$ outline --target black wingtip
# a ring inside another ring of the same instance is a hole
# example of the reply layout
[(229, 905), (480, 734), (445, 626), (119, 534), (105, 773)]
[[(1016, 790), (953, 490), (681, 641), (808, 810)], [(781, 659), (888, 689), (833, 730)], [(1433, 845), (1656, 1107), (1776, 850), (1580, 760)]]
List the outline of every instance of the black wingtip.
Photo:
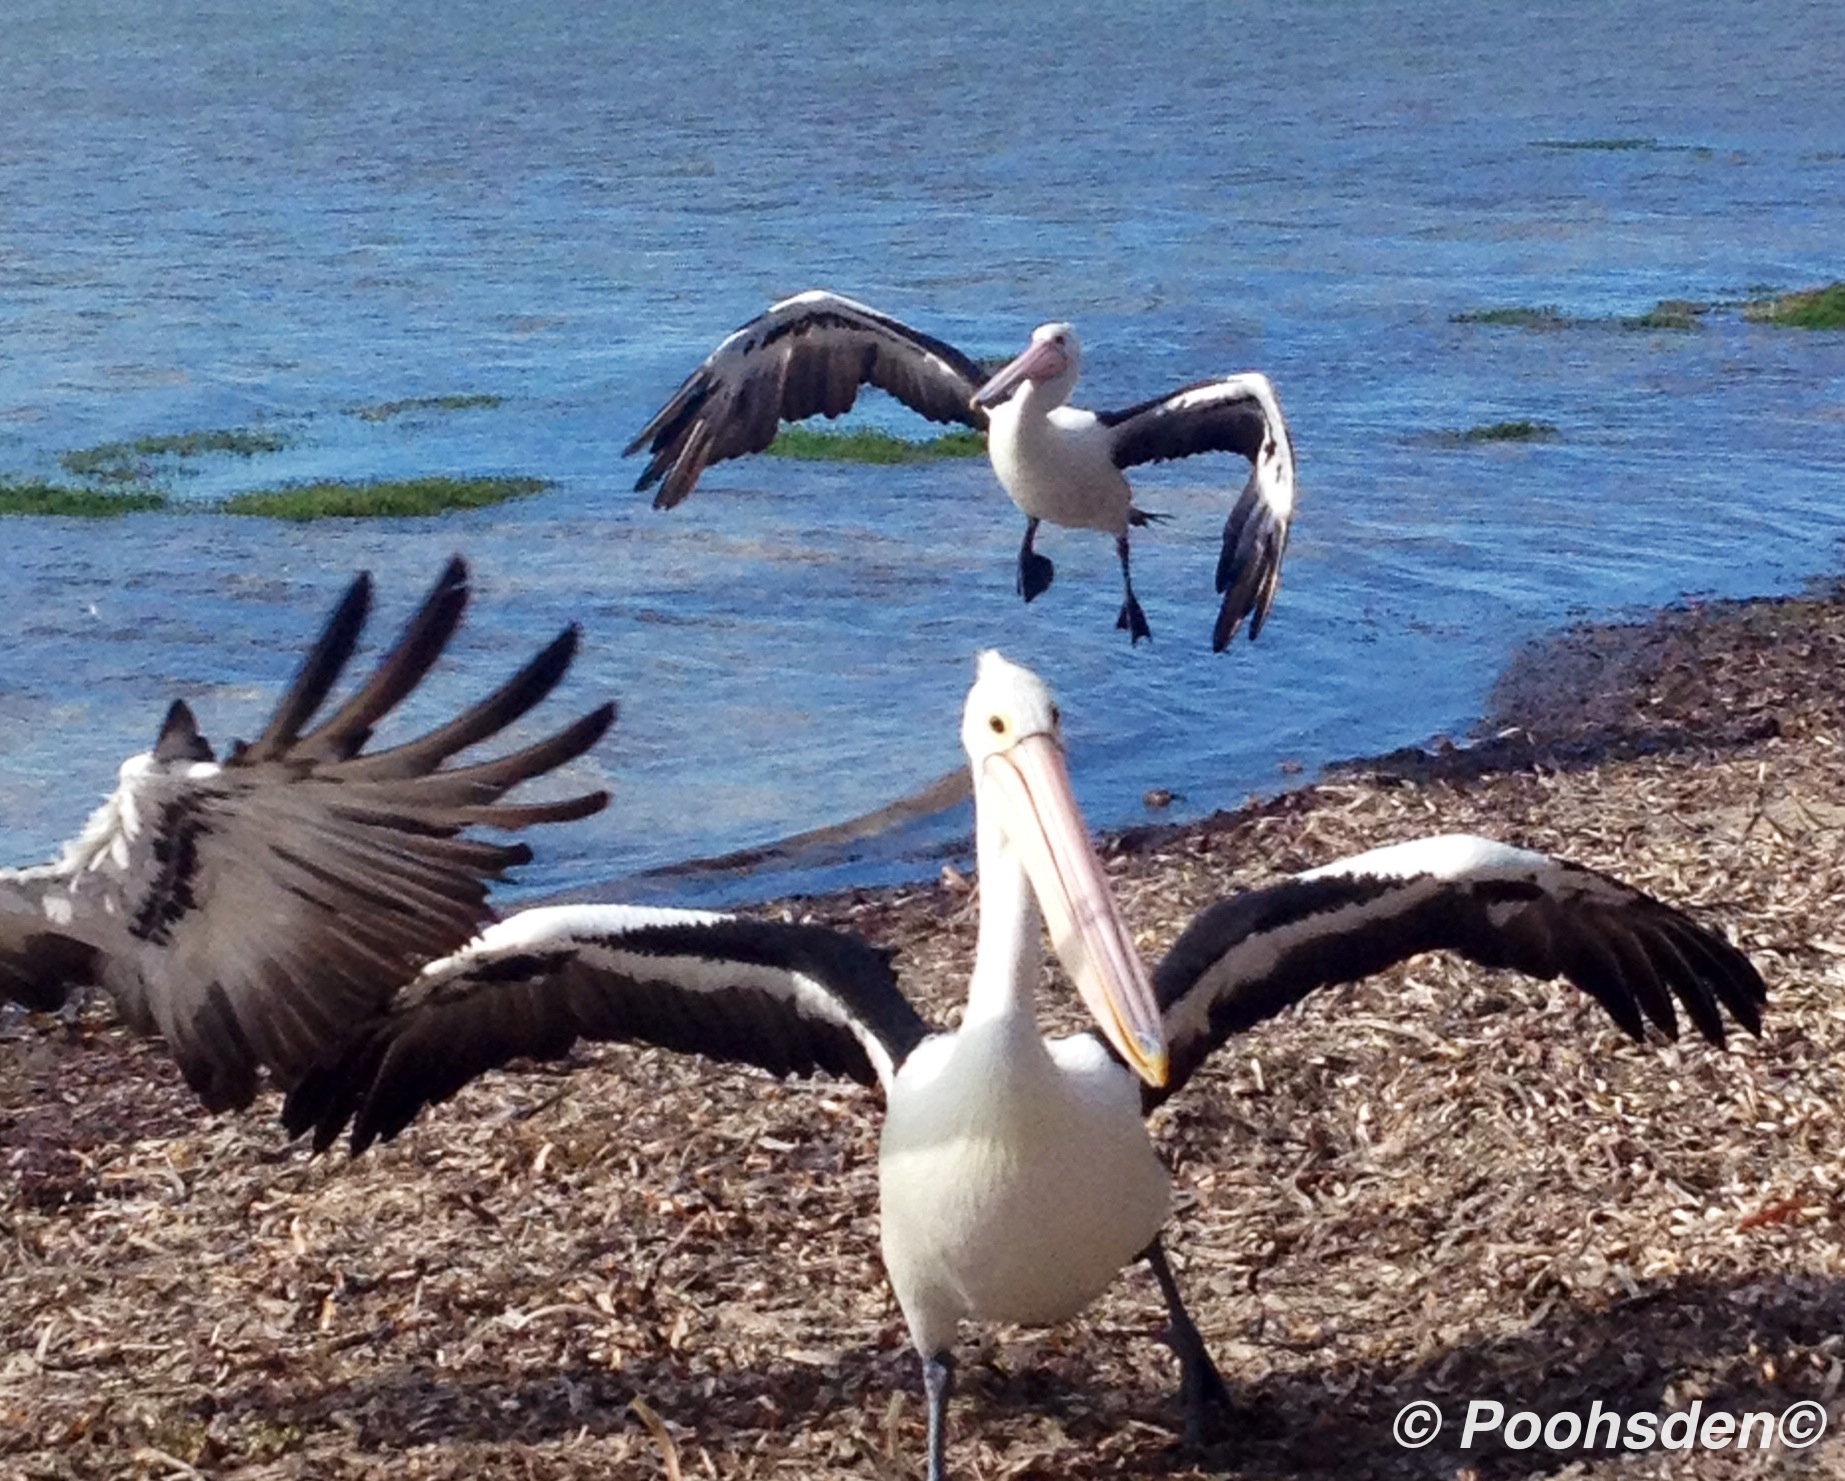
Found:
[(361, 571), (350, 583), (280, 702), (263, 734), (246, 748), (249, 758), (264, 761), (284, 752), (298, 740), (300, 729), (319, 708), (352, 655), (370, 613), (373, 595), (373, 580), (369, 571)]
[(466, 586), (470, 578), (470, 571), (465, 557), (457, 551), (449, 557), (437, 579), (427, 600), (432, 599), (445, 591)]

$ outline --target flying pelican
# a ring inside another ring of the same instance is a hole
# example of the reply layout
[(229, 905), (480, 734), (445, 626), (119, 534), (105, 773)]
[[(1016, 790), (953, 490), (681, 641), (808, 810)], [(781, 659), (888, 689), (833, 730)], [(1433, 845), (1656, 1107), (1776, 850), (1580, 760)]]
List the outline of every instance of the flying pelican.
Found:
[(1042, 325), (1023, 354), (990, 378), (962, 351), (851, 299), (817, 289), (785, 299), (723, 340), (624, 451), (651, 453), (636, 490), (659, 486), (653, 505), (668, 509), (687, 497), (707, 465), (767, 449), (783, 422), (845, 413), (866, 383), (885, 391), (931, 420), (986, 430), (993, 470), (1028, 522), (1019, 555), (1018, 590), (1027, 603), (1051, 586), (1054, 564), (1033, 549), (1040, 522), (1114, 535), (1125, 587), (1117, 624), (1136, 643), (1151, 634), (1131, 582), (1129, 528), (1163, 517), (1136, 508), (1123, 469), (1218, 450), (1247, 458), (1251, 474), (1226, 522), (1214, 581), (1222, 600), (1211, 638), (1214, 651), (1223, 651), (1247, 617), (1251, 639), (1259, 634), (1274, 598), (1295, 499), (1295, 458), (1279, 400), (1266, 376), (1252, 371), (1195, 383), (1121, 411), (1096, 413), (1066, 406), (1081, 370), (1080, 341), (1067, 322)]
[(133, 1029), (163, 1036), (193, 1090), (212, 1111), (248, 1106), (264, 1069), (284, 1089), (422, 965), (461, 946), (488, 922), (487, 884), (530, 858), (529, 847), (461, 836), (472, 826), (512, 829), (587, 816), (607, 804), (603, 792), (520, 805), (499, 801), (509, 790), (581, 755), (607, 730), (615, 711), (606, 704), (545, 739), (501, 756), (450, 768), (449, 758), (502, 732), (546, 697), (569, 667), (579, 635), (570, 627), (504, 685), (448, 722), (384, 751), (364, 751), (375, 727), (422, 682), (461, 622), (469, 594), (466, 566), (452, 559), (392, 650), (340, 708), (304, 733), (351, 657), (370, 608), (372, 583), (364, 573), (352, 582), (259, 738), (217, 759), (183, 700), (171, 704), (152, 750), (122, 763), (117, 788), (52, 864), (0, 871), (0, 995), (41, 1011), (59, 1007), (74, 986), (100, 985)]
[[(1191, 1438), (1228, 1392), (1186, 1310), (1161, 1245), (1170, 1185), (1142, 1115), (1182, 1086), (1215, 1048), (1329, 983), (1352, 981), (1425, 950), (1445, 949), (1544, 978), (1565, 975), (1592, 994), (1637, 1039), (1648, 1019), (1676, 1037), (1675, 994), (1705, 1038), (1724, 1042), (1723, 1008), (1753, 1032), (1760, 1023), (1763, 983), (1742, 953), (1675, 910), (1604, 875), (1536, 853), (1457, 835), (1374, 850), (1218, 903), (1195, 918), (1148, 981), (1091, 846), (1065, 776), (1058, 709), (1037, 676), (987, 653), (968, 699), (961, 733), (974, 775), (980, 916), (975, 965), (961, 1024), (949, 1032), (926, 1023), (896, 985), (885, 953), (827, 928), (622, 906), (555, 907), (516, 914), (422, 973), (363, 1038), (299, 1083), (283, 1108), (286, 1127), (326, 1148), (350, 1122), (354, 1153), (403, 1129), (423, 1108), (516, 1056), (561, 1057), (578, 1038), (644, 1042), (790, 1073), (830, 1071), (882, 1090), (887, 1108), (879, 1165), (883, 1260), (925, 1370), (930, 1478), (940, 1481), (957, 1330), (964, 1320), (1051, 1323), (1075, 1316), (1127, 1265), (1144, 1258), (1164, 1292)], [(1034, 1015), (1046, 925), (1054, 951), (1098, 1024), (1098, 1031), (1045, 1039)]]

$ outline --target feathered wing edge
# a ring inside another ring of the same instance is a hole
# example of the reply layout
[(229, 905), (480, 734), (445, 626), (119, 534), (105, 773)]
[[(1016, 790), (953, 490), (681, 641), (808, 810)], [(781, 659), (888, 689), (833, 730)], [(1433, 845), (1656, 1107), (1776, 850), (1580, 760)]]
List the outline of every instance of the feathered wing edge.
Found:
[(315, 1149), (325, 1149), (350, 1122), (353, 1153), (399, 1133), (425, 1106), (440, 1102), (483, 1073), (519, 1058), (558, 1059), (579, 1039), (640, 1043), (758, 1066), (777, 1074), (834, 1073), (886, 1089), (905, 1057), (931, 1030), (895, 983), (887, 952), (823, 926), (747, 920), (698, 912), (617, 906), (541, 908), (511, 916), (465, 949), (429, 967), (358, 1040), (305, 1076), (287, 1097), (283, 1121), (292, 1135), (313, 1129)]
[(1565, 977), (1599, 1001), (1626, 1033), (1641, 1040), (1649, 1020), (1670, 1038), (1678, 1035), (1677, 998), (1707, 1041), (1725, 1043), (1724, 1010), (1752, 1033), (1759, 1033), (1766, 988), (1744, 953), (1679, 911), (1606, 875), (1541, 854), (1463, 835), (1448, 835), (1367, 852), (1275, 885), (1238, 894), (1203, 910), (1158, 965), (1154, 988), (1165, 1013), (1173, 1070), (1168, 1086), (1148, 1093), (1149, 1107), (1178, 1090), (1216, 1047), (1298, 1002), (1319, 986), (1355, 981), (1424, 951), (1453, 950), (1482, 965), (1510, 968), (1541, 979)]
[(957, 348), (853, 300), (816, 289), (779, 302), (723, 340), (624, 450), (625, 457), (646, 449), (651, 456), (635, 486), (641, 492), (658, 485), (653, 507), (670, 509), (689, 494), (708, 465), (768, 449), (783, 422), (796, 422), (818, 414), (836, 418), (851, 408), (864, 384), (881, 389), (932, 421), (985, 428), (985, 413), (970, 403), (984, 377), (977, 365)]
[(512, 829), (587, 816), (607, 804), (601, 790), (528, 805), (502, 802), (508, 790), (583, 755), (614, 723), (614, 705), (604, 705), (532, 746), (471, 765), (446, 767), (455, 754), (504, 730), (546, 697), (568, 669), (579, 635), (570, 627), (503, 685), (451, 721), (389, 750), (364, 753), (372, 729), (422, 681), (459, 625), (468, 597), (466, 566), (451, 560), (398, 641), (354, 694), (315, 729), (302, 734), (350, 659), (370, 606), (370, 578), (354, 580), (257, 741), (233, 748), (222, 769), (166, 792), (149, 853), (153, 867), (126, 911), (139, 946), (133, 971), (104, 971), (129, 1022), (163, 1033), (194, 1090), (212, 1110), (247, 1105), (262, 1066), (284, 1087), (430, 961), (469, 940), (489, 918), (488, 885), (531, 857), (529, 846), (460, 836), (474, 826)]

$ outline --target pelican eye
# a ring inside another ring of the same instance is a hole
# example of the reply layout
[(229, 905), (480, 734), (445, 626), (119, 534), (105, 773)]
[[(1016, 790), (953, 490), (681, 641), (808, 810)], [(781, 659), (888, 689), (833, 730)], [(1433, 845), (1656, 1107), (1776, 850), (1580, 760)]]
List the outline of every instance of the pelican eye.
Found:
[(1007, 729), (1007, 723), (1003, 716), (995, 714), (989, 718), (989, 728), (997, 735), (1004, 735)]

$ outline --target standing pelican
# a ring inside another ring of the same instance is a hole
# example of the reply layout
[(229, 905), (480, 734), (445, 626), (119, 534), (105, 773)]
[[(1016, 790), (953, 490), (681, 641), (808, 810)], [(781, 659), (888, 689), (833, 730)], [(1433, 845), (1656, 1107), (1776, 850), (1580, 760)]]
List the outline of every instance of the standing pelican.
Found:
[(777, 303), (722, 341), (624, 451), (651, 454), (636, 490), (658, 486), (654, 507), (671, 508), (689, 494), (707, 465), (769, 448), (782, 422), (845, 413), (864, 384), (882, 389), (934, 422), (959, 422), (987, 432), (990, 460), (1001, 484), (1028, 521), (1019, 555), (1018, 591), (1028, 603), (1052, 584), (1054, 565), (1033, 548), (1040, 522), (1114, 535), (1125, 585), (1117, 624), (1136, 643), (1151, 633), (1131, 582), (1129, 528), (1161, 517), (1136, 508), (1123, 469), (1213, 451), (1240, 453), (1252, 469), (1225, 525), (1214, 585), (1222, 597), (1211, 643), (1221, 652), (1247, 617), (1251, 639), (1259, 634), (1274, 598), (1295, 500), (1294, 454), (1281, 406), (1266, 376), (1252, 371), (1199, 382), (1119, 412), (1091, 412), (1066, 405), (1082, 368), (1079, 340), (1067, 322), (1042, 325), (1023, 354), (990, 378), (962, 351), (854, 301), (825, 291), (809, 291)]
[[(940, 1481), (957, 1330), (964, 1320), (1052, 1323), (1077, 1315), (1126, 1266), (1144, 1257), (1164, 1293), (1191, 1437), (1228, 1392), (1185, 1308), (1159, 1239), (1169, 1208), (1169, 1182), (1142, 1115), (1180, 1087), (1217, 1046), (1327, 984), (1354, 980), (1427, 949), (1455, 949), (1479, 962), (1575, 980), (1637, 1038), (1647, 1019), (1676, 1035), (1675, 994), (1707, 1039), (1724, 1042), (1723, 1008), (1754, 1032), (1764, 991), (1759, 976), (1735, 948), (1660, 902), (1590, 870), (1473, 837), (1434, 838), (1373, 851), (1211, 906), (1191, 924), (1148, 981), (1093, 851), (1065, 775), (1058, 708), (1037, 676), (987, 653), (968, 699), (961, 732), (974, 776), (980, 917), (974, 970), (960, 1027), (932, 1029), (895, 985), (885, 953), (824, 927), (622, 906), (560, 907), (517, 914), (423, 973), (351, 1049), (302, 1081), (284, 1106), (285, 1125), (325, 1148), (350, 1121), (354, 1152), (402, 1130), (422, 1108), (515, 1056), (560, 1057), (580, 1037), (644, 1042), (793, 1073), (830, 1070), (882, 1089), (887, 1105), (879, 1162), (883, 1258), (925, 1370), (930, 1478)], [(1097, 1032), (1043, 1037), (1035, 1013), (1046, 929), (1054, 952), (1099, 1026)]]
[(74, 986), (101, 986), (133, 1029), (163, 1036), (192, 1088), (212, 1111), (248, 1106), (265, 1069), (284, 1089), (427, 961), (458, 948), (493, 917), (485, 902), (488, 883), (531, 857), (527, 846), (462, 836), (475, 825), (505, 829), (584, 817), (606, 805), (606, 792), (520, 805), (500, 801), (509, 790), (580, 756), (607, 730), (615, 711), (604, 705), (548, 738), (502, 756), (449, 767), (455, 754), (496, 736), (540, 702), (565, 674), (578, 640), (569, 628), (502, 687), (446, 723), (383, 751), (364, 751), (375, 727), (422, 682), (459, 626), (469, 595), (467, 567), (455, 557), (376, 671), (336, 710), (304, 734), (354, 652), (372, 601), (369, 575), (353, 580), (260, 737), (217, 759), (183, 700), (171, 704), (153, 749), (122, 763), (118, 787), (52, 864), (0, 871), (0, 995), (37, 1009), (56, 1008)]

